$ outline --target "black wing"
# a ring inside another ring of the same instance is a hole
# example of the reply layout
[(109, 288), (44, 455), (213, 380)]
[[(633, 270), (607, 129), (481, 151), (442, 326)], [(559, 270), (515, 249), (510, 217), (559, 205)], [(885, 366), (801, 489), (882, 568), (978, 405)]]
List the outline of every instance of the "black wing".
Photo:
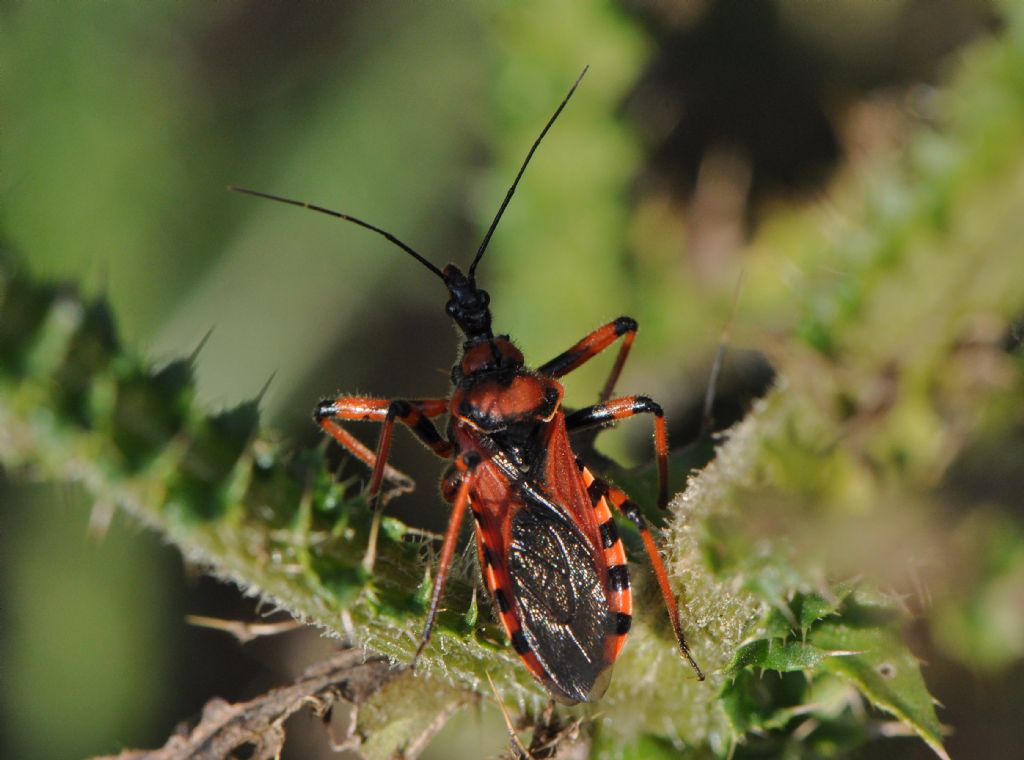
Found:
[(611, 665), (605, 659), (605, 643), (608, 636), (615, 634), (615, 615), (610, 609), (601, 578), (594, 549), (576, 525), (557, 506), (527, 487), (523, 506), (512, 515), (507, 564), (513, 597), (518, 608), (520, 624), (527, 643), (542, 665), (549, 690), (563, 701), (580, 702), (598, 698), (608, 682), (602, 676)]

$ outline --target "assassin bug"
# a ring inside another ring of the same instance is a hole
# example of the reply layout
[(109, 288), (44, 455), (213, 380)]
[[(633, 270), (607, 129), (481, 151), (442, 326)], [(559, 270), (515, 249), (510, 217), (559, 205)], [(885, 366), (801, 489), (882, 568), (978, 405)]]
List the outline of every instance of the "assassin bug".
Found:
[[(536, 149), (572, 96), (586, 72), (585, 68), (533, 143), (466, 273), (451, 263), (442, 270), (393, 235), (358, 218), (303, 202), (237, 187), (232, 190), (310, 209), (362, 226), (388, 239), (442, 280), (450, 296), (445, 308), (465, 337), (451, 373), (453, 390), (448, 398), (392, 400), (344, 396), (319, 402), (313, 416), (320, 427), (372, 470), (368, 494), (375, 516), (365, 563), (372, 568), (382, 481), (407, 485), (409, 479), (387, 464), (394, 426), (399, 421), (438, 456), (452, 461), (441, 482), (442, 496), (453, 505), (443, 544), (423, 635), (413, 665), (429, 641), (467, 506), (473, 513), (481, 572), (514, 648), (532, 674), (556, 700), (570, 704), (597, 699), (605, 691), (612, 666), (624, 644), (632, 619), (632, 602), (626, 556), (610, 507), (616, 508), (637, 527), (650, 560), (681, 652), (701, 681), (705, 677), (689, 652), (664, 564), (638, 506), (622, 490), (596, 476), (577, 459), (568, 435), (641, 414), (652, 416), (659, 478), (659, 507), (667, 504), (667, 433), (662, 407), (646, 396), (611, 397), (639, 326), (625, 315), (601, 327), (549, 361), (532, 370), (507, 335), (493, 334), (488, 293), (476, 285), (475, 270)], [(620, 340), (620, 348), (597, 404), (569, 413), (563, 408), (560, 379)], [(376, 452), (363, 445), (340, 424), (347, 421), (375, 421), (383, 424)], [(448, 414), (446, 434), (442, 436), (434, 420)]]

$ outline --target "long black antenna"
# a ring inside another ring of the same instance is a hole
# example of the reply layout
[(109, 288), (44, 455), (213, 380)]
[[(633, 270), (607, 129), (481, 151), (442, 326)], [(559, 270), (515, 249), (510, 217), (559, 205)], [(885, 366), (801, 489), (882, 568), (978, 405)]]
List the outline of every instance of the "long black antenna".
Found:
[(287, 198), (255, 190), (234, 186), (228, 186), (229, 191), (236, 192), (300, 207), (321, 213), (356, 224), (379, 234), (412, 256), (444, 281), (445, 277), (441, 270), (412, 248), (390, 233), (376, 226), (355, 217), (323, 207), (306, 202)]
[(539, 145), (574, 93), (590, 66), (585, 66), (577, 79), (535, 140), (506, 195), (498, 211), (484, 237), (468, 271), (468, 275), (471, 280), (474, 276), (475, 268), (481, 259), (500, 220), (513, 195), (520, 180), (524, 173), (527, 166)]

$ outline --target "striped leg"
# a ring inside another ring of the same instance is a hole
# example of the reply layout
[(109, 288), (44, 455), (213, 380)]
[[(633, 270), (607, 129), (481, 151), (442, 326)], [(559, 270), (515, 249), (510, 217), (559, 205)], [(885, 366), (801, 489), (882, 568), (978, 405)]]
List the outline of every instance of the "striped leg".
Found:
[[(370, 506), (374, 513), (367, 550), (363, 563), (368, 572), (372, 569), (375, 558), (376, 540), (379, 529), (380, 512), (377, 508), (381, 486), (384, 479), (396, 485), (400, 491), (411, 491), (415, 484), (409, 477), (387, 464), (387, 460), (395, 421), (400, 421), (422, 442), (439, 456), (446, 458), (453, 452), (452, 444), (442, 438), (430, 418), (439, 416), (447, 410), (448, 399), (402, 400), (391, 400), (360, 397), (341, 397), (336, 399), (320, 401), (313, 416), (319, 425), (345, 448), (372, 469), (369, 491)], [(335, 420), (371, 421), (383, 423), (376, 451), (372, 452)]]
[[(677, 603), (669, 582), (666, 570), (652, 536), (638, 507), (623, 490), (593, 476), (584, 469), (584, 478), (588, 485), (588, 492), (596, 509), (600, 509), (597, 505), (607, 499), (638, 528), (662, 594), (677, 641), (681, 655), (687, 660), (696, 672), (698, 680), (702, 681), (706, 677), (692, 656), (686, 643)], [(601, 527), (602, 540), (606, 535), (606, 524), (614, 536), (614, 523), (605, 522)], [(599, 521), (603, 517), (598, 515)]]
[(654, 415), (654, 438), (659, 480), (658, 506), (663, 509), (667, 508), (668, 494), (668, 455), (667, 432), (662, 407), (646, 396), (629, 396), (596, 404), (574, 412), (566, 417), (566, 426), (570, 433), (580, 430), (605, 425), (613, 421), (646, 413)]
[(630, 350), (638, 328), (637, 322), (632, 318), (623, 316), (599, 328), (586, 336), (568, 350), (538, 368), (540, 374), (556, 378), (566, 375), (609, 347), (619, 338), (625, 336), (614, 365), (606, 382), (599, 396), (599, 401), (605, 401), (611, 397), (614, 388)]
[(632, 596), (625, 548), (605, 497), (607, 489), (600, 487), (604, 484), (594, 476), (587, 467), (582, 467), (581, 473), (591, 499), (598, 525), (608, 573), (608, 584), (610, 593), (609, 606), (616, 615), (616, 629), (605, 658), (608, 663), (614, 662), (625, 643), (632, 621)]
[(434, 584), (426, 622), (421, 641), (411, 663), (411, 668), (415, 669), (418, 659), (428, 643), (435, 621), (441, 596), (448, 576), (465, 510), (469, 504), (469, 496), (475, 469), (480, 460), (476, 452), (468, 452), (455, 458), (455, 465), (460, 475), (458, 490), (454, 500), (452, 511), (442, 547), (437, 574)]

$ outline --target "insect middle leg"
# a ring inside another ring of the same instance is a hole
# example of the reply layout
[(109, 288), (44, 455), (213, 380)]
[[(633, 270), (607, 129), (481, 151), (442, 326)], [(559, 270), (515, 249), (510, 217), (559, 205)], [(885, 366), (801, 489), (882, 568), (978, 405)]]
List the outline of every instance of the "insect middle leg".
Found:
[(691, 654), (685, 639), (677, 603), (669, 582), (667, 572), (652, 536), (637, 504), (630, 499), (625, 491), (595, 476), (588, 486), (588, 493), (593, 504), (597, 505), (601, 499), (605, 498), (628, 519), (636, 526), (639, 531), (665, 603), (681, 655), (687, 660), (696, 672), (698, 680), (704, 681), (705, 676)]
[[(430, 419), (442, 415), (447, 409), (448, 399), (394, 400), (360, 397), (341, 397), (336, 399), (320, 401), (313, 416), (320, 426), (348, 451), (372, 468), (369, 490), (369, 503), (374, 514), (366, 554), (362, 563), (368, 571), (372, 570), (375, 559), (377, 537), (380, 518), (378, 503), (382, 482), (386, 479), (402, 490), (412, 490), (414, 483), (408, 476), (387, 464), (387, 460), (395, 421), (401, 422), (423, 443), (440, 457), (449, 458), (453, 451), (453, 445), (442, 437)], [(383, 423), (376, 451), (372, 452), (336, 421), (370, 421)]]
[(668, 449), (666, 424), (661, 406), (648, 397), (638, 395), (605, 401), (573, 412), (566, 417), (566, 428), (571, 433), (586, 429), (605, 425), (616, 420), (627, 418), (640, 414), (651, 414), (654, 418), (654, 438), (659, 480), (658, 506), (663, 509), (667, 508), (668, 494)]
[(630, 317), (623, 316), (593, 331), (569, 349), (539, 367), (538, 373), (558, 378), (570, 373), (589, 360), (606, 349), (622, 336), (623, 341), (609, 376), (599, 396), (599, 401), (605, 401), (610, 398), (634, 340), (638, 327), (637, 322)]
[(425, 626), (420, 643), (414, 655), (411, 665), (414, 669), (422, 652), (429, 642), (441, 598), (453, 558), (464, 513), (470, 502), (469, 496), (475, 469), (481, 460), (476, 452), (466, 452), (455, 458), (454, 465), (458, 474), (452, 482), (459, 482), (453, 501), (453, 506), (443, 543)]

